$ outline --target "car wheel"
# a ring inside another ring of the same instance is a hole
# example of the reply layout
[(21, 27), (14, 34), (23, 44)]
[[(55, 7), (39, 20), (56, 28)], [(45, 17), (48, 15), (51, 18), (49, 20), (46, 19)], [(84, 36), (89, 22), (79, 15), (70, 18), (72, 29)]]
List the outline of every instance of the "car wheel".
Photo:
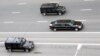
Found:
[(9, 52), (13, 52), (13, 50), (12, 49), (8, 49)]
[(80, 29), (76, 28), (75, 27), (75, 31), (78, 31)]
[(47, 13), (43, 13), (41, 14), (45, 16), (46, 14)]
[(53, 31), (57, 31), (56, 27), (55, 29), (54, 27)]
[(29, 49), (25, 49), (26, 53), (27, 52), (31, 51)]
[(60, 13), (59, 11), (58, 15), (62, 15), (61, 11)]
[(34, 47), (33, 43), (31, 47), (33, 48)]
[(11, 49), (8, 49), (9, 52), (11, 52)]

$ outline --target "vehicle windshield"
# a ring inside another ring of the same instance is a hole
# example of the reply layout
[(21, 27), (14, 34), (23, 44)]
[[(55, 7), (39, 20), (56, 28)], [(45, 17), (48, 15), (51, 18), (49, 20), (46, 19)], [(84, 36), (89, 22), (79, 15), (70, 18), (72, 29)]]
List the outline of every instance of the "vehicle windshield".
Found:
[(74, 24), (76, 22), (73, 20), (71, 20), (71, 23)]
[(56, 3), (56, 7), (58, 7), (60, 5)]
[(23, 43), (21, 44), (25, 44), (26, 40), (27, 39), (22, 38), (21, 42)]

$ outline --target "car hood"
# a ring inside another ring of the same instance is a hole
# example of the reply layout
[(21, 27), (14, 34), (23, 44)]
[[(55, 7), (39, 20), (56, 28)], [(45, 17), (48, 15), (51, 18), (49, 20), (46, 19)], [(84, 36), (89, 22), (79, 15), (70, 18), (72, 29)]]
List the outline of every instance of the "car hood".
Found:
[(82, 25), (82, 23), (78, 21), (75, 21), (74, 25)]
[(22, 46), (27, 47), (28, 47), (32, 45), (34, 43), (31, 41), (26, 41), (26, 43)]
[(63, 6), (59, 6), (58, 9), (59, 10), (65, 10), (67, 9)]

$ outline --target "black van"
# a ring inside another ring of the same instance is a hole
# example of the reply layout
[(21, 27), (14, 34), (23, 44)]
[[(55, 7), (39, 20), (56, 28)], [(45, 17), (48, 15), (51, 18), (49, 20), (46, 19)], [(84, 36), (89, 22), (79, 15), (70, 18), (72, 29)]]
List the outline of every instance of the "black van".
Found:
[(29, 41), (24, 38), (18, 37), (10, 37), (12, 38), (7, 38), (7, 40), (5, 42), (5, 46), (6, 50), (13, 52), (15, 50), (22, 50), (28, 52), (29, 52), (34, 48), (34, 44), (33, 41)]
[(61, 15), (65, 13), (66, 12), (66, 8), (63, 6), (61, 6), (57, 3), (45, 3), (43, 4), (42, 4), (40, 8), (41, 14), (45, 16), (45, 15), (50, 14), (54, 14)]

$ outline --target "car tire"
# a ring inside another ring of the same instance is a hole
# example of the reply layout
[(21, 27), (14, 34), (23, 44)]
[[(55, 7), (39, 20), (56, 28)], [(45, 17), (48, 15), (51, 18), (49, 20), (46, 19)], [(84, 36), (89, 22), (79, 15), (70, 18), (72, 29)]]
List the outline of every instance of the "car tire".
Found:
[(33, 49), (34, 45), (33, 43), (31, 47), (32, 47)]
[(11, 52), (11, 49), (8, 49), (9, 52)]
[(53, 31), (57, 31), (56, 27), (55, 29), (54, 27)]
[(43, 16), (46, 16), (46, 13), (42, 13)]
[(60, 12), (58, 12), (58, 15), (62, 15), (62, 13)]
[(75, 28), (75, 31), (79, 31), (79, 29), (77, 28)]
[(13, 52), (13, 49), (8, 49), (9, 52)]
[(26, 52), (30, 52), (30, 50), (29, 49), (25, 49)]

